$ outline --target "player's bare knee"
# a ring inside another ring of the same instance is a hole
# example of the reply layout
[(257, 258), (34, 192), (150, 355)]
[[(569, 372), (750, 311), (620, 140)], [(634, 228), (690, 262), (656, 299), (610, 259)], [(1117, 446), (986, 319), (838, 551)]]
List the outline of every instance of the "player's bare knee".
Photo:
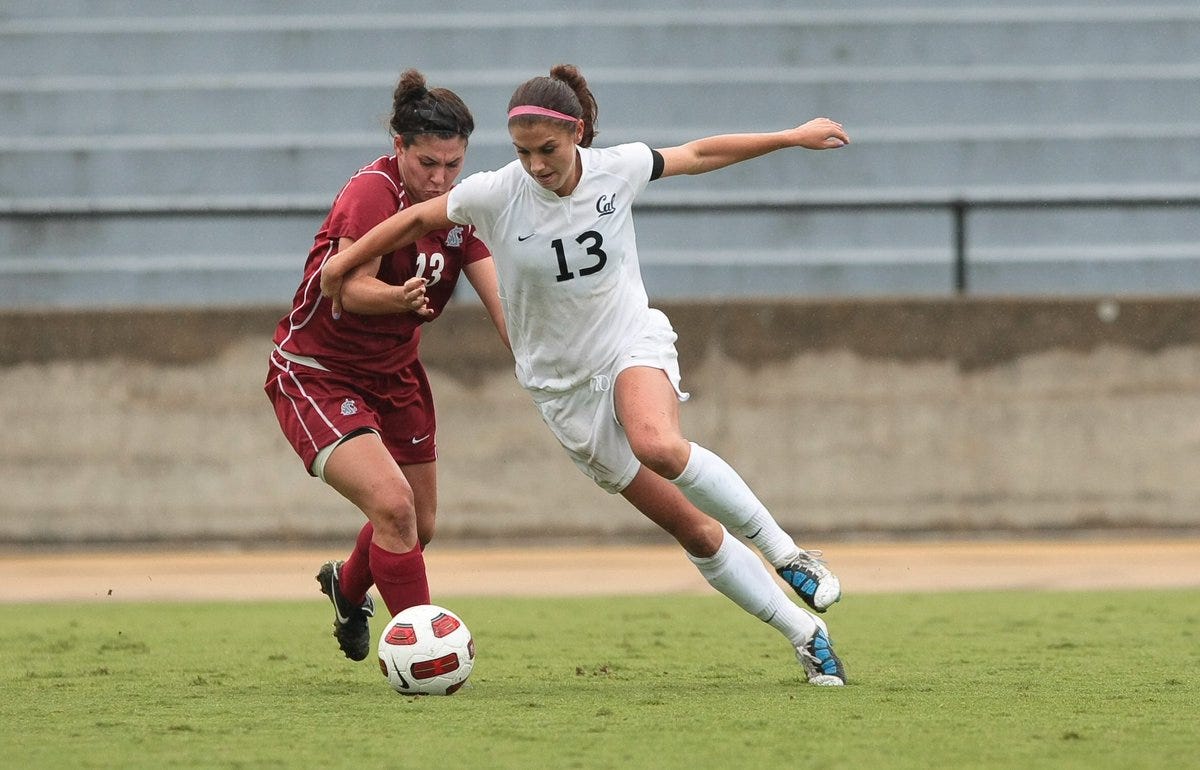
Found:
[(406, 520), (415, 523), (417, 518), (412, 495), (405, 490), (397, 489), (380, 494), (373, 495), (365, 501), (364, 509), (373, 522), (377, 518), (400, 521)]
[(415, 526), (411, 521), (407, 523), (392, 520), (375, 522), (374, 543), (385, 550), (395, 553), (406, 553), (418, 546), (419, 542)]
[(418, 537), (417, 517), (412, 502), (412, 494), (405, 494), (403, 490), (396, 490), (391, 493), (373, 497), (364, 508), (364, 512), (375, 528), (375, 542), (390, 544), (389, 550), (399, 550), (399, 545), (403, 544), (406, 551), (416, 545)]
[(723, 526), (705, 515), (689, 520), (686, 524), (676, 535), (676, 539), (687, 552), (696, 558), (706, 558), (715, 554), (720, 547), (724, 536)]
[(688, 456), (688, 443), (680, 439), (665, 439), (657, 437), (643, 438), (635, 443), (631, 441), (631, 445), (639, 462), (662, 477), (669, 479), (677, 478), (685, 469)]

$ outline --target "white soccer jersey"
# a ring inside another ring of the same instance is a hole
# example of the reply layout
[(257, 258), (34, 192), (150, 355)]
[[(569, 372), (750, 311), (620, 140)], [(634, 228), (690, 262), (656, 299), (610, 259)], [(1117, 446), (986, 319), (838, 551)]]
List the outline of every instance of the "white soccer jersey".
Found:
[(631, 206), (650, 180), (652, 155), (647, 144), (635, 143), (602, 149), (578, 148), (583, 174), (571, 195), (563, 198), (537, 184), (516, 160), (498, 171), (472, 174), (450, 191), (447, 212), (453, 222), (472, 225), (493, 254), (518, 380), (526, 389), (566, 391), (586, 382), (597, 372), (606, 371), (644, 326), (649, 316), (648, 300), (640, 272)]

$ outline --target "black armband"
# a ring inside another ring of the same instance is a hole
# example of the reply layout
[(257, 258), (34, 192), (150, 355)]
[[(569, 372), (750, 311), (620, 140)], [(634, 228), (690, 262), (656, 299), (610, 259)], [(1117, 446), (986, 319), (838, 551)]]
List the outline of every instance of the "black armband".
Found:
[(652, 161), (652, 167), (650, 177), (650, 181), (653, 181), (661, 177), (664, 167), (664, 159), (660, 152), (652, 148), (651, 147)]

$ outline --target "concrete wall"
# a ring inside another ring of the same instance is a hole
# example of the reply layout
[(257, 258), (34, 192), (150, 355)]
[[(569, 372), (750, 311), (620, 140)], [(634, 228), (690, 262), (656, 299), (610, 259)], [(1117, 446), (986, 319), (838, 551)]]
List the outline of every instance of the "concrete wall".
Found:
[[(684, 430), (737, 467), (781, 521), (803, 540), (819, 534), (1145, 527), (1200, 528), (1200, 299), (1034, 300), (977, 299), (664, 305), (679, 331), (685, 386), (694, 396), (683, 408)], [(9, 429), (0, 449), (0, 541), (19, 543), (183, 539), (298, 541), (347, 536), (359, 526), (358, 512), (306, 473), (283, 440), (261, 388), (271, 333), (283, 307), (229, 311), (0, 314), (0, 414)], [(505, 354), (478, 307), (463, 303), (426, 330), (425, 351), (439, 405), (440, 538), (570, 536), (587, 538), (654, 534), (624, 501), (595, 489), (563, 456), (516, 384)]]

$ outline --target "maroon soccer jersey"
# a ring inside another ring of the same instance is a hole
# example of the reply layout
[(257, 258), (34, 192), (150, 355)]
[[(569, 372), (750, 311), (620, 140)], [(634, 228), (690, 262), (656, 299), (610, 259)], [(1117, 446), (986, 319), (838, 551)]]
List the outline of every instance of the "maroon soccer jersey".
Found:
[(314, 359), (331, 372), (376, 377), (397, 373), (417, 358), (420, 325), (440, 315), (453, 292), (464, 265), (491, 255), (486, 246), (474, 236), (474, 228), (465, 225), (428, 233), (412, 245), (383, 256), (377, 278), (389, 284), (400, 285), (413, 276), (426, 277), (428, 306), (435, 314), (429, 319), (410, 313), (359, 315), (344, 311), (335, 322), (330, 301), (320, 295), (320, 267), (336, 252), (339, 238), (359, 239), (377, 224), (411, 203), (400, 179), (395, 156), (384, 156), (357, 172), (341, 190), (314, 241), (290, 313), (279, 321), (273, 342), (288, 353)]

